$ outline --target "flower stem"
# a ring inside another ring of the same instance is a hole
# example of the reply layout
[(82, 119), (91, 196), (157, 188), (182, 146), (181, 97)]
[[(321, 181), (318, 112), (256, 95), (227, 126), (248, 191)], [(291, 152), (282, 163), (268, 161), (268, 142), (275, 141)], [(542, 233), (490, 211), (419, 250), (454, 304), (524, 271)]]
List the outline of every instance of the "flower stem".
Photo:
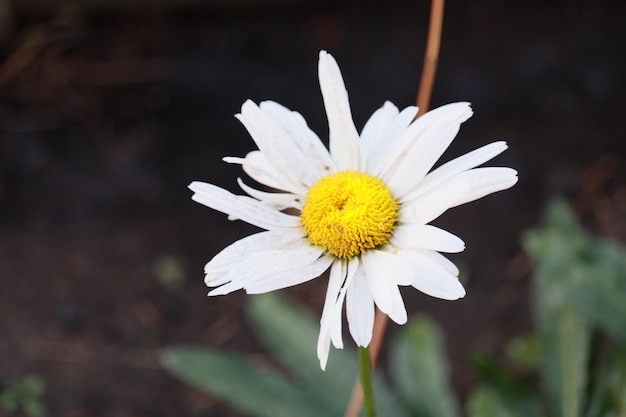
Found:
[(376, 412), (372, 379), (372, 366), (369, 347), (358, 347), (358, 353), (359, 363), (361, 384), (363, 392), (365, 413), (366, 417), (376, 417), (377, 413)]

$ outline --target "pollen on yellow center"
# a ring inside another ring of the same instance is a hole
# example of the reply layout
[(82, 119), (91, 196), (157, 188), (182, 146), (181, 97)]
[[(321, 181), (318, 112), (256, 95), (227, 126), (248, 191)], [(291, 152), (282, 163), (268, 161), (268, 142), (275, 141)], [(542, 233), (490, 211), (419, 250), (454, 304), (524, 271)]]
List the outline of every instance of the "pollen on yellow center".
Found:
[(309, 242), (323, 248), (332, 255), (339, 258), (348, 259), (359, 255), (365, 251), (388, 243), (397, 222), (399, 205), (390, 191), (381, 180), (373, 176), (355, 171), (343, 171), (323, 178), (310, 188), (300, 215), (301, 222)]

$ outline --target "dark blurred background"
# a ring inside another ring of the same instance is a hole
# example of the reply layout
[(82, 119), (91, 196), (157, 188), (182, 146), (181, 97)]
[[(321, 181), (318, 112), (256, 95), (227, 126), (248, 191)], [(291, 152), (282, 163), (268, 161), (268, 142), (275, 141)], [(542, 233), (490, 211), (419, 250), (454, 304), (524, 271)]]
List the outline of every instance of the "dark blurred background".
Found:
[[(201, 268), (217, 251), (255, 229), (192, 202), (186, 186), (192, 180), (210, 181), (236, 192), (240, 168), (222, 163), (223, 155), (243, 156), (255, 146), (234, 115), (246, 99), (272, 99), (302, 114), (324, 141), (328, 131), (317, 79), (318, 50), (327, 49), (336, 57), (343, 72), (358, 129), (386, 99), (402, 108), (414, 102), (422, 64), (429, 9), (428, 1), (195, 0), (127, 1), (0, 0), (0, 389), (11, 379), (35, 373), (48, 383), (44, 399), (50, 416), (238, 416), (222, 404), (185, 386), (159, 368), (158, 353), (161, 346), (188, 343), (232, 349), (262, 360), (264, 351), (243, 319), (244, 293), (207, 299)], [(475, 380), (468, 361), (477, 350), (500, 351), (509, 336), (532, 332), (532, 307), (529, 302), (531, 267), (519, 244), (522, 231), (538, 224), (547, 201), (558, 195), (568, 198), (586, 226), (596, 234), (626, 241), (626, 4), (622, 1), (447, 1), (440, 64), (431, 105), (471, 100), (476, 115), (464, 125), (444, 161), (500, 138), (508, 141), (510, 149), (490, 164), (518, 168), (520, 181), (513, 189), (447, 212), (436, 223), (466, 240), (466, 252), (451, 257), (461, 268), (469, 295), (457, 302), (434, 300), (413, 290), (403, 292), (409, 311), (429, 313), (444, 328), (455, 390), (463, 397)], [(304, 303), (317, 316), (321, 311), (326, 281), (316, 280), (282, 292)], [(390, 326), (387, 338), (392, 338), (397, 328)]]

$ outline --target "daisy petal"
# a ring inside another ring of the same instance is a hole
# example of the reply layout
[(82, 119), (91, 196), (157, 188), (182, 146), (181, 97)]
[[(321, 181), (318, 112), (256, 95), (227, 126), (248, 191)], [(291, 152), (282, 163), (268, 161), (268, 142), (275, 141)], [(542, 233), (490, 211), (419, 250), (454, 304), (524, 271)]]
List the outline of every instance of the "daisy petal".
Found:
[(426, 224), (438, 217), (448, 209), (454, 206), (459, 197), (465, 194), (470, 186), (470, 180), (461, 176), (457, 176), (424, 194), (408, 202), (402, 203), (400, 214), (400, 222), (407, 223)]
[(371, 340), (372, 336), (375, 314), (374, 301), (369, 291), (364, 273), (363, 268), (359, 268), (347, 291), (346, 302), (346, 314), (350, 332), (357, 345), (364, 347), (368, 346)]
[(322, 253), (322, 249), (309, 245), (307, 239), (301, 239), (292, 243), (288, 249), (272, 250), (267, 250), (258, 252), (248, 257), (235, 265), (230, 269), (225, 278), (227, 278), (230, 282), (211, 291), (208, 295), (223, 295), (239, 289), (246, 288), (254, 283), (270, 279), (284, 272), (306, 267), (314, 262), (319, 258)]
[[(295, 241), (302, 239), (302, 234), (300, 230), (296, 229), (287, 229), (276, 231), (267, 231), (254, 234), (239, 240), (228, 246), (212, 258), (205, 266), (204, 270), (207, 275), (230, 270), (233, 264), (239, 263), (248, 257), (261, 251), (268, 250), (277, 250), (289, 247)], [(207, 286), (216, 286), (210, 284), (208, 281)]]
[(417, 272), (411, 285), (422, 292), (433, 297), (449, 300), (455, 300), (465, 296), (465, 291), (457, 277), (451, 274), (435, 262), (416, 251), (405, 251), (405, 257), (412, 263), (414, 268)]
[(330, 256), (323, 256), (307, 266), (295, 268), (275, 275), (262, 280), (258, 280), (251, 284), (244, 287), (248, 294), (259, 294), (285, 288), (306, 282), (312, 279), (319, 277), (323, 272), (327, 270), (333, 260)]
[(400, 224), (394, 231), (391, 240), (394, 245), (406, 248), (413, 248), (430, 249), (442, 252), (453, 253), (462, 252), (465, 247), (464, 242), (455, 235), (444, 230), (431, 225), (413, 224)]
[(389, 141), (391, 127), (393, 122), (399, 114), (398, 109), (395, 105), (388, 101), (384, 105), (373, 113), (366, 123), (360, 135), (361, 143), (366, 160), (366, 171), (374, 174), (373, 167), (380, 158), (381, 152), (390, 147)]
[[(401, 297), (396, 282), (412, 282), (412, 275), (413, 269), (403, 261), (400, 257), (392, 255), (382, 251), (370, 251), (362, 255), (363, 269), (364, 267), (367, 284), (376, 304), (381, 311), (389, 316), (392, 320), (401, 322), (401, 314), (404, 306), (400, 309), (398, 303), (398, 297)], [(395, 259), (395, 263), (393, 263), (393, 269), (389, 269), (391, 259)]]
[(435, 263), (449, 273), (456, 277), (458, 277), (460, 271), (456, 265), (442, 254), (438, 252), (433, 250), (418, 249), (414, 249), (410, 252), (415, 252)]
[(414, 118), (417, 112), (417, 107), (412, 106), (405, 108), (402, 112), (398, 113), (397, 107), (389, 102), (385, 102), (385, 104), (372, 115), (366, 124), (361, 134), (361, 142), (363, 147), (366, 160), (366, 171), (372, 175), (376, 176), (380, 176), (384, 168), (384, 164), (397, 143), (402, 137), (407, 128)]
[(389, 318), (399, 325), (403, 325), (407, 322), (408, 318), (407, 312), (401, 295), (399, 287), (394, 285), (390, 287), (391, 291), (392, 300), (393, 306), (393, 310), (388, 313)]
[(484, 168), (476, 168), (463, 173), (457, 176), (464, 177), (469, 180), (470, 188), (455, 201), (451, 207), (458, 206), (478, 199), (490, 194), (510, 188), (517, 183), (518, 179), (516, 170), (510, 168), (496, 167), (488, 167)]
[(260, 202), (249, 197), (235, 195), (221, 188), (211, 184), (195, 181), (190, 184), (189, 188), (194, 191), (193, 200), (213, 209), (229, 215), (261, 228), (271, 230), (282, 228), (299, 227), (300, 223), (299, 217), (285, 214), (264, 205)]
[[(292, 111), (281, 105), (272, 101), (265, 101), (260, 103), (260, 107), (265, 114), (277, 123), (281, 124), (294, 143), (305, 157), (307, 162), (312, 165), (313, 170), (317, 175), (316, 180), (329, 174), (336, 172), (334, 163), (328, 151), (319, 138), (308, 126), (304, 118), (298, 112)], [(313, 185), (313, 183), (306, 183), (307, 187)]]
[(315, 182), (318, 177), (319, 173), (315, 171), (305, 155), (301, 152), (293, 138), (284, 130), (280, 124), (269, 118), (252, 100), (248, 100), (242, 105), (241, 112), (235, 116), (246, 128), (267, 160), (272, 162), (274, 169), (282, 174), (280, 179), (285, 185), (281, 189), (302, 194), (307, 192), (307, 185)]
[(353, 122), (347, 93), (341, 73), (337, 64), (333, 57), (325, 51), (321, 51), (319, 55), (319, 80), (329, 125), (329, 141), (330, 153), (336, 165), (337, 171), (352, 170), (363, 171), (363, 156), (358, 133)]
[(245, 158), (233, 157), (224, 157), (223, 160), (228, 163), (241, 164), (243, 169), (246, 174), (259, 183), (275, 189), (284, 190), (285, 186), (280, 179), (280, 175), (275, 171), (267, 160), (260, 151), (253, 151), (248, 153)]
[(331, 328), (331, 339), (335, 347), (341, 349), (343, 348), (342, 333), (342, 316), (343, 304), (347, 291), (347, 290), (359, 268), (359, 258), (351, 258), (347, 264), (346, 279), (339, 293), (334, 309), (330, 318)]
[(282, 193), (264, 192), (253, 188), (245, 184), (239, 177), (237, 181), (241, 188), (250, 196), (268, 205), (272, 208), (278, 210), (283, 210), (287, 208), (295, 208), (301, 211), (302, 207), (301, 197), (297, 195), (289, 193)]
[(503, 141), (491, 143), (457, 158), (442, 165), (428, 174), (416, 188), (400, 200), (402, 202), (410, 200), (427, 191), (447, 180), (463, 172), (476, 167), (490, 160), (508, 148), (507, 144)]
[(388, 171), (383, 174), (383, 179), (397, 197), (401, 198), (413, 190), (422, 180), (454, 139), (460, 128), (460, 124), (470, 118), (472, 113), (468, 103), (453, 103), (431, 111), (420, 117), (406, 130), (405, 134), (408, 144), (397, 157), (394, 164), (390, 166)]
[(327, 363), (331, 340), (330, 327), (330, 317), (334, 308), (340, 289), (345, 279), (347, 264), (345, 261), (336, 261), (331, 266), (326, 296), (320, 322), (320, 331), (317, 346), (317, 353), (321, 368), (324, 370)]

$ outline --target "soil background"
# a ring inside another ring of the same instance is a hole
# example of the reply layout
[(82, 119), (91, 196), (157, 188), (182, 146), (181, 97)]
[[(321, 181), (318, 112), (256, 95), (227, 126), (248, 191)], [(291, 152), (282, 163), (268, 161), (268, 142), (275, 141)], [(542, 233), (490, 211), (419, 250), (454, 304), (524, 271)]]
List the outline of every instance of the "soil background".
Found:
[[(327, 126), (317, 79), (318, 51), (325, 48), (337, 58), (347, 84), (357, 129), (387, 99), (401, 108), (414, 103), (423, 57), (429, 10), (428, 1), (253, 1), (109, 2), (93, 0), (74, 3), (0, 0), (0, 389), (12, 379), (35, 372), (48, 383), (44, 398), (50, 417), (239, 416), (225, 405), (184, 385), (159, 367), (159, 349), (173, 344), (193, 344), (231, 349), (256, 358), (266, 354), (243, 317), (244, 293), (207, 299), (202, 266), (223, 247), (256, 229), (192, 202), (186, 185), (193, 180), (212, 182), (239, 194), (236, 178), (244, 173), (220, 160), (224, 155), (242, 156), (255, 148), (244, 128), (233, 117), (245, 100), (274, 100), (304, 115), (312, 129), (326, 140)], [(476, 381), (469, 362), (474, 353), (483, 349), (499, 355), (510, 336), (532, 332), (531, 266), (519, 243), (524, 230), (537, 226), (548, 200), (560, 196), (569, 200), (586, 226), (596, 234), (626, 241), (626, 4), (622, 1), (523, 1), (447, 1), (442, 48), (432, 106), (458, 101), (471, 101), (475, 112), (444, 156), (444, 161), (495, 140), (505, 139), (511, 148), (490, 164), (517, 168), (521, 180), (513, 189), (449, 211), (435, 222), (465, 239), (467, 250), (451, 257), (460, 266), (468, 295), (457, 303), (432, 299), (414, 290), (402, 292), (410, 313), (429, 313), (444, 329), (455, 391), (464, 399)], [(281, 292), (303, 303), (316, 315), (321, 313), (326, 280), (322, 279)], [(177, 268), (178, 286), (168, 286), (162, 272), (168, 259)], [(390, 325), (387, 337), (392, 339), (398, 327)]]

